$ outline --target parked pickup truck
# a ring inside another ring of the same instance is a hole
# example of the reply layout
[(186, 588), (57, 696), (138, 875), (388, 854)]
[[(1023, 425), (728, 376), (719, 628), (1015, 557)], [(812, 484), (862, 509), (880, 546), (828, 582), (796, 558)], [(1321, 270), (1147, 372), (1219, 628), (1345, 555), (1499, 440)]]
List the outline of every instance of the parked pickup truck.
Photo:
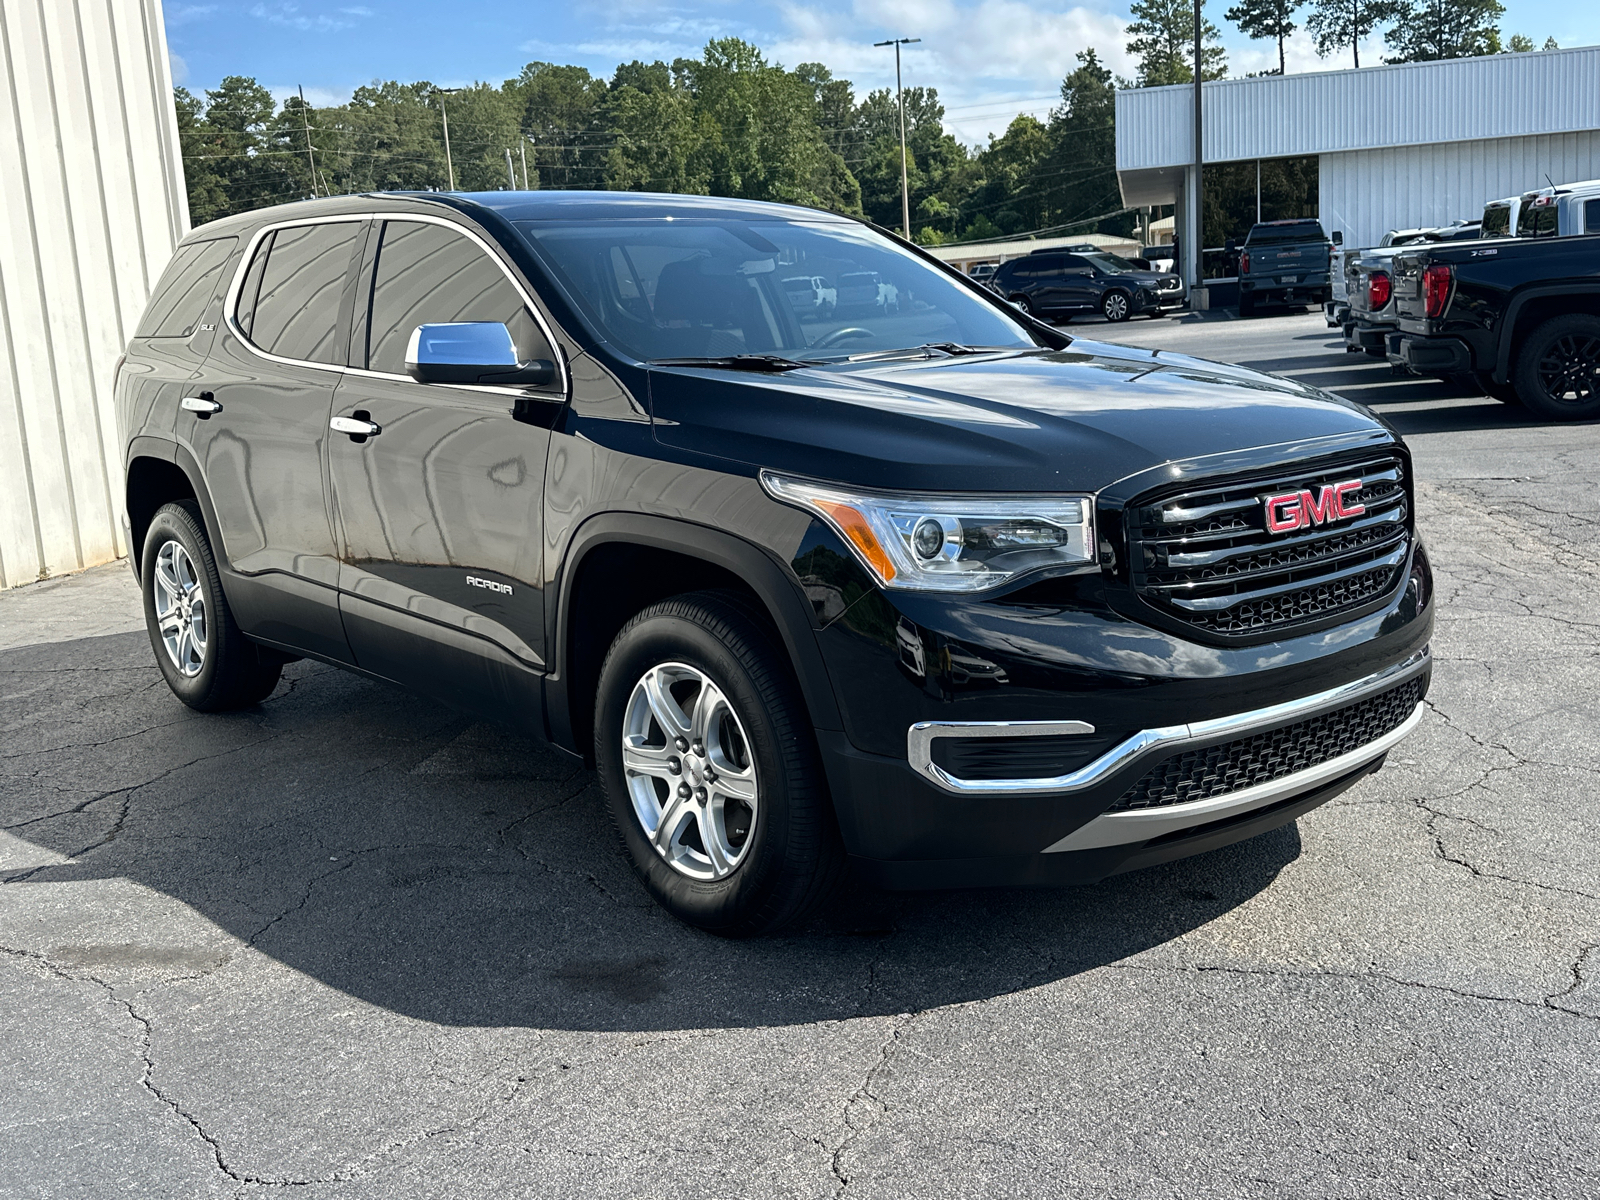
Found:
[(1600, 179), (1539, 190), (1523, 197), (1515, 229), (1517, 237), (1564, 237), (1600, 232)]
[(1388, 336), (1394, 332), (1398, 318), (1393, 295), (1391, 269), (1393, 257), (1407, 245), (1478, 239), (1480, 222), (1459, 220), (1442, 227), (1391, 232), (1380, 247), (1365, 251), (1346, 251), (1343, 257), (1343, 290), (1346, 296), (1341, 324), (1348, 352), (1364, 352), (1378, 358), (1386, 357)]
[(1250, 316), (1258, 304), (1321, 305), (1331, 296), (1331, 266), (1334, 245), (1342, 243), (1342, 234), (1330, 239), (1317, 219), (1260, 222), (1251, 228), (1240, 256), (1240, 314)]
[(1388, 357), (1418, 374), (1448, 377), (1470, 372), (1487, 393), (1509, 403), (1520, 402), (1539, 416), (1560, 421), (1600, 417), (1600, 234), (1566, 238), (1532, 238), (1473, 243), (1444, 243), (1405, 248), (1393, 258), (1392, 274), (1399, 329), (1389, 340)]

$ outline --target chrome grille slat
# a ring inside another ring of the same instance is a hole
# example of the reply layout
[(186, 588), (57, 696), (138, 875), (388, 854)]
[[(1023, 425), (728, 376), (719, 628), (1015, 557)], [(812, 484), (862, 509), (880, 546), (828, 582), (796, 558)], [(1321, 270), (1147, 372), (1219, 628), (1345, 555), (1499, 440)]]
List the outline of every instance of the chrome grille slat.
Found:
[[(1390, 453), (1315, 465), (1292, 474), (1279, 473), (1165, 494), (1128, 510), (1130, 580), (1137, 595), (1152, 608), (1186, 624), (1225, 637), (1253, 637), (1338, 614), (1373, 602), (1396, 587), (1410, 550), (1412, 520), (1403, 459)], [(1284, 535), (1268, 533), (1263, 508), (1265, 497), (1320, 487), (1360, 477), (1363, 487), (1350, 497), (1367, 508), (1363, 515)]]

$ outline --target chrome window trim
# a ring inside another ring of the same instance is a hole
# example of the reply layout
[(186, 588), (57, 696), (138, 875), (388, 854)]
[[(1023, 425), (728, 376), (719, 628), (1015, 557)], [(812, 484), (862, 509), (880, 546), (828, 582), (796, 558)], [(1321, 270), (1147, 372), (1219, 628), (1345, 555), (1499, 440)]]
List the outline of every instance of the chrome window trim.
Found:
[[(1156, 751), (1231, 739), (1264, 728), (1294, 723), (1351, 703), (1409, 680), (1429, 668), (1431, 647), (1425, 647), (1406, 660), (1364, 678), (1291, 701), (1205, 721), (1143, 730), (1134, 734), (1078, 770), (1058, 777), (991, 780), (969, 780), (955, 777), (931, 761), (932, 741), (942, 737), (1046, 736), (1094, 732), (1093, 727), (1082, 722), (1040, 721), (990, 722), (918, 722), (908, 729), (908, 761), (913, 770), (945, 791), (960, 795), (1015, 795), (1070, 794), (1094, 787)], [(1299, 781), (1311, 772), (1301, 772), (1285, 778)], [(1197, 810), (1191, 805), (1172, 806), (1193, 814)], [(1344, 756), (1359, 755), (1377, 742)]]
[[(227, 293), (224, 309), (224, 321), (229, 331), (252, 353), (264, 359), (286, 365), (367, 377), (415, 383), (410, 376), (376, 372), (344, 365), (319, 363), (272, 354), (259, 347), (242, 331), (235, 319), (240, 290), (262, 239), (276, 230), (324, 224), (396, 220), (412, 221), (445, 227), (465, 236), (489, 257), (515, 289), (551, 347), (561, 384), (560, 393), (563, 400), (570, 394), (570, 378), (554, 332), (528, 290), (487, 241), (474, 231), (458, 222), (433, 214), (393, 211), (355, 213), (299, 218), (273, 223), (258, 228), (250, 238)], [(528, 395), (524, 390), (493, 385), (452, 385), (492, 394)]]

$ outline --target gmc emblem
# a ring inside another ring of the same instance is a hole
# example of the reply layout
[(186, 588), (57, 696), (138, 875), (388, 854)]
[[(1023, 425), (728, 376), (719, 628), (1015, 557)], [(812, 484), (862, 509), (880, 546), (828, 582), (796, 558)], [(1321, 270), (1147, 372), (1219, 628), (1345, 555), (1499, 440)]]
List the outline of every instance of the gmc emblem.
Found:
[(1309, 489), (1267, 497), (1263, 500), (1268, 531), (1275, 534), (1286, 533), (1361, 515), (1366, 511), (1364, 504), (1347, 502), (1348, 495), (1360, 490), (1364, 484), (1361, 478), (1322, 486), (1318, 495)]

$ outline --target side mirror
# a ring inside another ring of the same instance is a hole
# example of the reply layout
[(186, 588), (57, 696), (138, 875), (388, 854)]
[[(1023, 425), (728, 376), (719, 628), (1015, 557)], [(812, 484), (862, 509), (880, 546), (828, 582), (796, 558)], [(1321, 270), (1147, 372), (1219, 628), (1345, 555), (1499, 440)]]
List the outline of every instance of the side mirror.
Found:
[(421, 325), (412, 332), (406, 354), (406, 372), (420, 384), (482, 384), (538, 386), (549, 383), (555, 376), (554, 364), (544, 360), (519, 361), (514, 342), (506, 326), (498, 322), (459, 322)]
[(1332, 244), (1336, 246), (1342, 246), (1344, 241), (1342, 231), (1334, 231), (1331, 235)]

